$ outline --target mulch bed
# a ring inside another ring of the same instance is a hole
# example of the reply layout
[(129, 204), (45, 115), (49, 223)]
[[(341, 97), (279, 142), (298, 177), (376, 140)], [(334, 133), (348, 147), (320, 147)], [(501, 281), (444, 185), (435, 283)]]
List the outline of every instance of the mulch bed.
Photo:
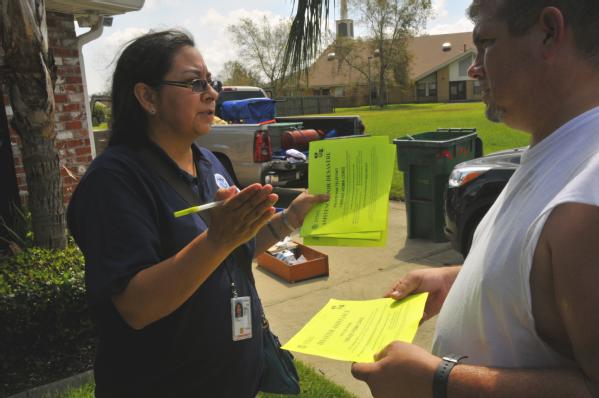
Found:
[(53, 352), (49, 350), (40, 355), (32, 352), (30, 356), (14, 358), (3, 358), (0, 364), (0, 397), (5, 397), (81, 373), (93, 368), (93, 362), (95, 354), (95, 341), (89, 341), (88, 343), (82, 344), (78, 347), (77, 351), (71, 352)]

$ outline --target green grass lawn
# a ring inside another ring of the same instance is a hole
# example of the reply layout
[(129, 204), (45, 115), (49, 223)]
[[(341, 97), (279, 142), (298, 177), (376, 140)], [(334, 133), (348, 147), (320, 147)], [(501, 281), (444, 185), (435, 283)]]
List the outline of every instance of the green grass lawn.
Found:
[(108, 124), (109, 123), (106, 122), (93, 126), (93, 131), (97, 131), (106, 130), (108, 129)]
[[(410, 134), (415, 134), (430, 131), (434, 131), (438, 128), (477, 128), (478, 136), (482, 139), (485, 154), (501, 150), (528, 145), (529, 135), (509, 128), (503, 124), (492, 123), (485, 118), (484, 113), (485, 105), (479, 101), (474, 103), (455, 103), (390, 105), (383, 109), (365, 107), (353, 108), (337, 108), (335, 115), (360, 115), (366, 127), (366, 132), (373, 135), (381, 135), (388, 136), (390, 140)], [(395, 167), (391, 191), (391, 199), (404, 198), (403, 174)]]
[[(355, 396), (347, 391), (343, 388), (329, 381), (317, 371), (311, 367), (300, 362), (296, 361), (297, 368), (300, 376), (301, 384), (301, 393), (296, 397), (305, 398), (319, 398), (323, 397), (334, 398), (355, 398)], [(94, 384), (88, 384), (79, 388), (70, 390), (61, 395), (50, 397), (47, 398), (93, 398), (94, 394)], [(257, 397), (264, 398), (280, 398), (289, 397), (289, 395), (269, 394), (260, 393)]]

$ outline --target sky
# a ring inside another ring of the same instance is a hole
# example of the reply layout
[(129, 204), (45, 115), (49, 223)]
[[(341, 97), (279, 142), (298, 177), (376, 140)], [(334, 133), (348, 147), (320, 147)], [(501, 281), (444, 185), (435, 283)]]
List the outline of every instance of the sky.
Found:
[[(209, 2), (202, 2), (195, 0), (146, 0), (143, 8), (139, 11), (114, 16), (112, 27), (105, 27), (101, 37), (83, 46), (84, 62), (89, 95), (110, 89), (110, 79), (118, 52), (126, 42), (152, 29), (156, 30), (181, 27), (194, 35), (196, 45), (202, 54), (209, 69), (218, 77), (224, 63), (230, 60), (236, 59), (237, 50), (230, 34), (227, 30), (227, 26), (235, 24), (242, 18), (246, 17), (260, 21), (263, 15), (272, 20), (291, 18), (293, 11), (293, 0), (220, 0)], [(435, 34), (471, 31), (473, 26), (465, 15), (465, 11), (471, 0), (433, 0), (434, 15), (429, 21), (424, 33)], [(329, 29), (334, 30), (334, 20), (339, 18), (339, 1), (337, 0), (334, 16), (330, 16)], [(354, 18), (355, 31), (360, 35), (360, 23)], [(77, 36), (89, 29), (76, 27)], [(351, 7), (349, 13), (352, 18)]]

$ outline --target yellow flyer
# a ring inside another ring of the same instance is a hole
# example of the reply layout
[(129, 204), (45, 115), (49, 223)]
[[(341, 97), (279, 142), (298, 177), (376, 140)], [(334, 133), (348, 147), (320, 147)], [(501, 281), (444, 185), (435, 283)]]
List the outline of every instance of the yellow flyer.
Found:
[(395, 146), (388, 143), (388, 137), (379, 136), (347, 139), (317, 141), (310, 143), (309, 182), (309, 191), (313, 193), (329, 193), (330, 201), (315, 206), (305, 219), (301, 232), (306, 244), (327, 245), (378, 246), (386, 244), (389, 198), (389, 194), (395, 162)]
[(412, 342), (422, 317), (428, 293), (410, 296), (400, 301), (389, 298), (361, 301), (352, 301), (331, 299), (304, 327), (282, 347), (287, 350), (339, 360), (359, 362), (374, 362), (374, 356), (392, 341), (399, 340), (406, 342)]

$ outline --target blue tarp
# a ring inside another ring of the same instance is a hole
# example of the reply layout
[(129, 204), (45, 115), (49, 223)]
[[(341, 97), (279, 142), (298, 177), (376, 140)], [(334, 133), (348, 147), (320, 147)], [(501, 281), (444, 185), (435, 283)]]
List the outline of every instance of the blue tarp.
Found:
[(224, 101), (222, 104), (222, 118), (228, 121), (240, 123), (259, 123), (271, 120), (275, 118), (275, 101), (269, 98), (249, 98), (251, 99)]

